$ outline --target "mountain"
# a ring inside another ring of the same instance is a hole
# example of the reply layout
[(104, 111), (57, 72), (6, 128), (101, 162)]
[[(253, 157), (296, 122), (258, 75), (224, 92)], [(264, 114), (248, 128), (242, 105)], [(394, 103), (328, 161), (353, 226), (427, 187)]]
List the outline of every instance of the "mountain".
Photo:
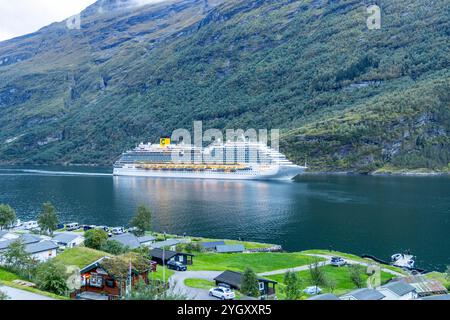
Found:
[[(450, 170), (450, 8), (446, 0), (394, 0), (372, 1), (334, 0), (175, 0), (143, 5), (134, 0), (104, 0), (94, 4), (81, 13), (81, 29), (68, 29), (65, 22), (51, 24), (35, 33), (0, 43), (0, 162), (11, 164), (111, 164), (120, 153), (142, 141), (153, 141), (177, 128), (191, 129), (193, 120), (202, 120), (205, 128), (282, 128), (282, 150), (298, 163), (308, 162), (312, 170), (369, 172), (385, 168)], [(366, 23), (368, 5), (379, 4), (382, 11), (381, 30), (369, 30)]]

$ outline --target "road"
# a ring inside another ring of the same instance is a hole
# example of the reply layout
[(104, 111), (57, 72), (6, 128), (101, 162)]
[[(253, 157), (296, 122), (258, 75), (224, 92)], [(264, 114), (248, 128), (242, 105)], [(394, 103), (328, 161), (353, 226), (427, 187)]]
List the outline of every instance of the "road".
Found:
[(169, 280), (171, 288), (173, 286), (176, 293), (181, 293), (187, 296), (187, 299), (192, 300), (218, 300), (215, 298), (209, 296), (209, 291), (207, 290), (192, 288), (185, 285), (184, 282), (185, 279), (202, 279), (210, 281), (214, 281), (212, 280), (224, 271), (189, 271), (185, 272), (176, 272)]
[(0, 286), (0, 291), (6, 293), (9, 298), (9, 300), (55, 300), (49, 297), (37, 294), (23, 290), (18, 289), (6, 286)]

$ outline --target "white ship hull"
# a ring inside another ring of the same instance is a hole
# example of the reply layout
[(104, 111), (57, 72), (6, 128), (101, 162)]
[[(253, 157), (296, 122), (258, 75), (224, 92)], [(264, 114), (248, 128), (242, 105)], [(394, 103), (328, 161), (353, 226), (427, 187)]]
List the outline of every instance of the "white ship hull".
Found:
[(203, 179), (232, 180), (290, 180), (305, 171), (305, 167), (294, 165), (284, 165), (282, 166), (275, 166), (261, 170), (257, 168), (249, 171), (228, 173), (208, 171), (206, 172), (169, 171), (151, 170), (139, 169), (132, 167), (114, 168), (114, 176), (150, 177), (163, 178)]

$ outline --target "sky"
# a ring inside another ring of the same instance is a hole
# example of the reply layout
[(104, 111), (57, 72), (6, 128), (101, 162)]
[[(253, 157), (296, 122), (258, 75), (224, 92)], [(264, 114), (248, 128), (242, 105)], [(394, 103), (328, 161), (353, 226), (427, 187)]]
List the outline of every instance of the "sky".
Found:
[[(45, 26), (57, 21), (61, 21), (74, 15), (79, 13), (88, 6), (96, 2), (96, 0), (0, 0), (0, 41), (7, 40), (22, 35), (34, 32)], [(143, 4), (164, 1), (162, 0), (132, 0), (139, 4)]]

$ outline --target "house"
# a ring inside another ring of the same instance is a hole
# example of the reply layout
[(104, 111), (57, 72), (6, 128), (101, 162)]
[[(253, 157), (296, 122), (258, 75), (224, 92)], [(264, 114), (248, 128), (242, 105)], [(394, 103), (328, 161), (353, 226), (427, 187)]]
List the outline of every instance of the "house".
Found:
[(154, 261), (160, 265), (164, 265), (168, 263), (170, 261), (175, 261), (180, 262), (185, 265), (192, 265), (193, 263), (193, 259), (194, 255), (186, 253), (181, 253), (157, 248), (150, 251), (150, 255), (153, 261)]
[(397, 279), (393, 281), (400, 281), (408, 284), (414, 287), (416, 291), (418, 298), (421, 298), (429, 296), (442, 295), (446, 295), (448, 292), (445, 286), (440, 283), (439, 281), (427, 278), (428, 277), (421, 275), (416, 276), (411, 276)]
[(59, 233), (52, 238), (52, 241), (58, 245), (61, 249), (69, 248), (73, 248), (80, 245), (84, 242), (84, 238), (81, 234), (71, 233)]
[[(83, 300), (111, 300), (116, 299), (123, 295), (126, 291), (126, 281), (120, 281), (117, 279), (109, 272), (105, 269), (102, 263), (111, 257), (105, 256), (81, 269), (80, 271), (81, 279), (81, 288), (72, 294), (72, 298), (77, 298)], [(132, 285), (134, 285), (140, 281), (144, 281), (148, 284), (148, 275), (153, 266), (149, 266), (149, 269), (140, 272), (133, 268), (131, 274)]]
[(380, 288), (376, 289), (386, 297), (382, 300), (413, 300), (417, 298), (416, 288), (409, 284), (402, 281), (394, 281), (380, 287)]
[(149, 236), (138, 237), (133, 234), (129, 233), (125, 233), (123, 234), (111, 237), (110, 240), (116, 241), (122, 244), (123, 246), (128, 247), (131, 249), (135, 249), (140, 247), (142, 246), (149, 247), (152, 245), (156, 238)]
[[(215, 278), (214, 280), (218, 286), (219, 285), (224, 284), (230, 286), (231, 289), (241, 290), (241, 286), (243, 278), (243, 274), (239, 272), (231, 271), (227, 270)], [(275, 287), (278, 282), (271, 280), (263, 278), (258, 278), (258, 283), (261, 296), (274, 296), (276, 293)]]
[(51, 241), (45, 240), (43, 241), (29, 244), (25, 246), (25, 250), (35, 261), (44, 262), (45, 262), (52, 258), (56, 257), (57, 253), (58, 245)]
[(328, 294), (323, 294), (314, 296), (306, 300), (318, 300), (329, 301), (340, 300), (337, 296), (333, 294), (327, 293)]
[[(11, 244), (17, 241), (21, 241), (25, 246), (25, 250), (31, 257), (33, 259), (40, 262), (44, 262), (57, 255), (56, 251), (58, 247), (54, 242), (47, 240), (35, 235), (29, 234), (24, 234), (15, 239), (5, 240), (0, 241), (0, 257), (2, 253), (2, 252), (6, 251)], [(2, 259), (0, 258), (0, 263), (2, 263)]]
[(156, 242), (151, 245), (151, 248), (158, 249), (169, 247), (171, 250), (175, 250), (175, 248), (178, 244), (182, 243), (182, 241), (175, 239), (169, 239), (165, 241)]
[(241, 253), (245, 251), (245, 249), (244, 245), (239, 244), (236, 244), (232, 245), (220, 245), (216, 246), (216, 249), (217, 253)]
[(355, 290), (340, 297), (341, 300), (381, 300), (385, 299), (385, 295), (378, 291), (374, 289), (364, 288), (356, 290)]
[(207, 251), (215, 251), (217, 246), (225, 245), (225, 242), (223, 241), (217, 241), (213, 242), (201, 242), (200, 244), (203, 249)]

